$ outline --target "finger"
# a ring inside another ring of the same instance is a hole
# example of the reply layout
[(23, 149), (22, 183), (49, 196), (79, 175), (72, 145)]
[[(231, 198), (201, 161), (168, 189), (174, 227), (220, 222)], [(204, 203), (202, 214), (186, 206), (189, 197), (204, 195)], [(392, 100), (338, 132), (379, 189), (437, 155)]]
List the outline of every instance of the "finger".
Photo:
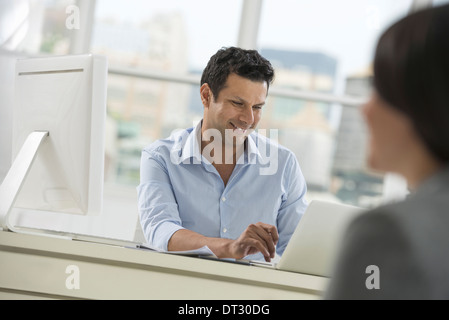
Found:
[(272, 261), (271, 260), (271, 256), (270, 253), (267, 248), (264, 242), (259, 239), (252, 238), (247, 240), (248, 249), (250, 248), (254, 248), (263, 255), (265, 260), (268, 262)]
[(279, 239), (279, 235), (276, 227), (268, 224), (262, 223), (260, 221), (259, 226), (261, 227), (266, 231), (269, 237), (271, 237), (271, 242), (276, 246)]
[(271, 258), (274, 258), (275, 254), (275, 243), (274, 243), (272, 234), (269, 231), (274, 231), (269, 228), (268, 231), (263, 226), (259, 225), (256, 225), (253, 231), (254, 231), (256, 235), (262, 242), (264, 246), (268, 251)]
[(260, 222), (257, 224), (260, 225), (265, 231), (271, 235), (272, 240), (274, 243), (276, 245), (279, 239), (279, 235), (276, 227), (272, 225), (267, 224)]
[(277, 245), (279, 239), (279, 235), (276, 228), (274, 227), (272, 228), (274, 229), (267, 232), (271, 235), (272, 240), (275, 245)]

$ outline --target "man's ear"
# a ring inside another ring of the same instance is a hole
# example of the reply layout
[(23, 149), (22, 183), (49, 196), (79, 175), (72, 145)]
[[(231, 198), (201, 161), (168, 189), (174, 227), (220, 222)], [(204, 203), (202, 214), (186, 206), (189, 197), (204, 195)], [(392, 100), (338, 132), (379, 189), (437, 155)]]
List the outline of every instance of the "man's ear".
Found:
[(200, 96), (204, 107), (207, 108), (209, 107), (212, 97), (212, 92), (208, 84), (206, 83), (204, 83), (200, 88)]

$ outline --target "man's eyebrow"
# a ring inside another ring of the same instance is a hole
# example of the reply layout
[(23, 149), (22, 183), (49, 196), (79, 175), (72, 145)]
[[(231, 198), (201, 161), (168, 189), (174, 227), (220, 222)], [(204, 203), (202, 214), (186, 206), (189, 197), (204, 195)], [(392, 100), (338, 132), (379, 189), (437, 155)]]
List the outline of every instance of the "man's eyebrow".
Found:
[(241, 102), (246, 102), (246, 100), (238, 96), (235, 96), (231, 97), (231, 100), (237, 100)]
[[(243, 103), (247, 103), (248, 102), (244, 99), (238, 96), (233, 96), (235, 97), (231, 97), (230, 100), (238, 100), (238, 101)], [(261, 106), (265, 105), (266, 102), (264, 100), (263, 102), (253, 105), (256, 106)]]

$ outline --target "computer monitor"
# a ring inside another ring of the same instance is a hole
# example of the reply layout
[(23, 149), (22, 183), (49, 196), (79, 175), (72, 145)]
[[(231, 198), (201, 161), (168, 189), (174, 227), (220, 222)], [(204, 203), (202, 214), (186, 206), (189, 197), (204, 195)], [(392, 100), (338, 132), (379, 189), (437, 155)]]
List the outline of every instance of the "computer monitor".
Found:
[(106, 110), (106, 95), (107, 61), (105, 56), (85, 54), (21, 59), (17, 60), (15, 78), (15, 99), (13, 117), (12, 165), (0, 188), (0, 228), (15, 231), (9, 216), (12, 208), (22, 208), (26, 210), (88, 215), (97, 215), (101, 213), (103, 200), (104, 152), (104, 129)]

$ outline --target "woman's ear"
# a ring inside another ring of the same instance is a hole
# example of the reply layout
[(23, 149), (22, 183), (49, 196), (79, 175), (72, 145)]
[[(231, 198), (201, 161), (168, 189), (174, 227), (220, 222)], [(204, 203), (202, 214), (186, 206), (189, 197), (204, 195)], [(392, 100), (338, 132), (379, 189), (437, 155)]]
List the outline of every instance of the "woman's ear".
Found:
[(208, 84), (206, 83), (204, 83), (200, 88), (200, 92), (201, 100), (203, 104), (204, 107), (207, 108), (209, 107), (211, 98), (212, 97), (212, 93)]

